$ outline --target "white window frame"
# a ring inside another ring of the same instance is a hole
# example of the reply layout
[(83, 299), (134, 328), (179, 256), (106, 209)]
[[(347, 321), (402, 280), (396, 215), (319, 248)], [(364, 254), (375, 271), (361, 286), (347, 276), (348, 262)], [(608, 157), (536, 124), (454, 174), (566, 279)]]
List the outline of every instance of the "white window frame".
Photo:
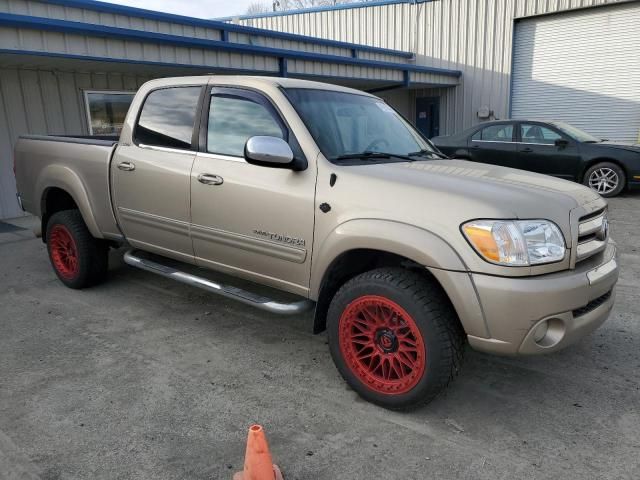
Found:
[(89, 94), (98, 94), (121, 95), (131, 95), (135, 96), (136, 91), (115, 90), (97, 90), (87, 89), (83, 91), (83, 95), (85, 110), (87, 126), (88, 131), (90, 136), (96, 136), (93, 131), (91, 115), (89, 101)]

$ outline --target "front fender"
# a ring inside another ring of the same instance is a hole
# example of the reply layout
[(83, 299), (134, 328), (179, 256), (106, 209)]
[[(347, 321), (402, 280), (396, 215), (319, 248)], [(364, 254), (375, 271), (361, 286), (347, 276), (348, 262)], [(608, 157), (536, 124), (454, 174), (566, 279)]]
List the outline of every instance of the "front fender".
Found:
[(43, 205), (42, 204), (43, 196), (48, 189), (53, 188), (59, 188), (65, 191), (72, 197), (79, 209), (87, 227), (94, 238), (102, 238), (103, 236), (99, 228), (93, 213), (93, 209), (86, 189), (81, 179), (73, 170), (66, 166), (53, 164), (46, 167), (40, 172), (36, 182), (36, 190), (37, 197), (40, 201), (38, 214), (42, 216)]
[(356, 219), (340, 224), (323, 239), (320, 244), (314, 247), (313, 261), (310, 288), (310, 295), (313, 300), (318, 298), (324, 276), (335, 259), (350, 250), (367, 249), (383, 251), (404, 257), (426, 267), (448, 270), (461, 271), (466, 271), (467, 267), (457, 253), (444, 239), (429, 231), (412, 225), (388, 220), (370, 219)]

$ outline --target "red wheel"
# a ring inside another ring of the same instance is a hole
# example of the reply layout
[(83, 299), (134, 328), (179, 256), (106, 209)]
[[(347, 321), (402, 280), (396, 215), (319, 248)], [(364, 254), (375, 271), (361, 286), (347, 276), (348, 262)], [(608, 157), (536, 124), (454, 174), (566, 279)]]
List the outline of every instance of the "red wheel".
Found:
[(76, 289), (84, 288), (101, 282), (106, 277), (108, 266), (108, 247), (106, 243), (91, 236), (78, 210), (65, 210), (54, 213), (47, 221), (46, 239), (50, 261), (57, 276), (66, 286)]
[(48, 242), (50, 246), (50, 253), (52, 262), (57, 272), (64, 278), (70, 280), (77, 276), (79, 271), (78, 264), (78, 254), (76, 244), (70, 232), (66, 226), (58, 224), (53, 226), (49, 234)]
[(445, 293), (435, 280), (422, 273), (399, 268), (381, 268), (358, 275), (344, 284), (332, 299), (327, 316), (327, 323), (330, 351), (337, 368), (349, 385), (365, 399), (390, 409), (406, 409), (429, 402), (441, 392), (458, 372), (463, 357), (465, 336), (455, 311)]
[(365, 295), (350, 303), (341, 315), (339, 323), (339, 332), (340, 350), (348, 366), (359, 379), (371, 389), (382, 394), (404, 394), (415, 387), (424, 374), (426, 362), (426, 353), (423, 338), (414, 320), (400, 305), (385, 297), (373, 295)]

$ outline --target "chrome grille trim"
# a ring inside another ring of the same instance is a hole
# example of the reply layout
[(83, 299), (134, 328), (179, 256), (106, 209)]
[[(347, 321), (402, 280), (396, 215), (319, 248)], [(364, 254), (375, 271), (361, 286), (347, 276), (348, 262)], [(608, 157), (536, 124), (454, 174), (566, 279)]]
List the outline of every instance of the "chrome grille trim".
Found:
[(576, 257), (578, 262), (592, 256), (599, 252), (604, 250), (607, 244), (607, 240), (601, 241), (594, 239), (583, 243), (579, 243), (577, 247), (577, 252)]
[(577, 262), (585, 260), (603, 251), (607, 247), (608, 241), (608, 232), (604, 239), (602, 235), (603, 225), (607, 220), (607, 210), (605, 208), (592, 213), (583, 217), (579, 220), (578, 231), (578, 236), (576, 248), (576, 254), (575, 258)]
[(579, 235), (580, 237), (594, 233), (600, 230), (602, 226), (603, 221), (605, 217), (604, 213), (597, 217), (590, 220), (585, 221), (579, 224)]

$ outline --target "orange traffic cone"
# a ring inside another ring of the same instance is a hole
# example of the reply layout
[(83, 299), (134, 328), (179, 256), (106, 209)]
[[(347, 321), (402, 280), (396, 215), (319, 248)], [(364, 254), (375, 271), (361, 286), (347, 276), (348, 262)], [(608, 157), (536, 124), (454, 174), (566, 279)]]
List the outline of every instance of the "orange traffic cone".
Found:
[(249, 428), (244, 465), (244, 470), (235, 474), (232, 480), (283, 480), (282, 474), (277, 466), (272, 463), (272, 459), (263, 428), (259, 425), (253, 425)]

